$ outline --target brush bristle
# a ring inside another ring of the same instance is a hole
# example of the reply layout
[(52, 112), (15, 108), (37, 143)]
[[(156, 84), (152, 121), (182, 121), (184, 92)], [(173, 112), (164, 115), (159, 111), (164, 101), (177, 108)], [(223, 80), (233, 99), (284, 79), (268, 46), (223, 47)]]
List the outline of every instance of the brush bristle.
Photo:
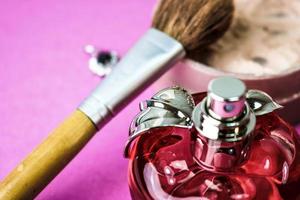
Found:
[(233, 18), (234, 6), (232, 0), (161, 0), (155, 13), (152, 26), (157, 29), (173, 37), (183, 45), (188, 54), (190, 54), (196, 51), (203, 49), (221, 37), (229, 27)]

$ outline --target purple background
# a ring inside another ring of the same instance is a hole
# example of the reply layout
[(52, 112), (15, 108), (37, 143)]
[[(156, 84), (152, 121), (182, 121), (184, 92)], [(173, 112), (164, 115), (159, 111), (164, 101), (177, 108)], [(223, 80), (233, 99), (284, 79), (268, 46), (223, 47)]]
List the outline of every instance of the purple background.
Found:
[[(1, 101), (0, 108), (1, 117), (0, 124), (0, 179), (4, 178), (7, 173), (11, 170), (37, 145), (45, 138), (52, 129), (70, 113), (74, 110), (81, 101), (96, 85), (101, 80), (89, 72), (87, 65), (88, 57), (83, 52), (83, 45), (88, 44), (93, 44), (103, 48), (113, 49), (123, 54), (150, 25), (152, 9), (156, 1), (126, 0), (97, 0), (80, 1), (68, 0), (61, 1), (57, 0), (46, 1), (32, 0), (23, 1), (7, 0), (1, 2), (0, 11), (0, 94)], [(138, 111), (138, 102), (149, 97), (154, 93), (154, 89), (150, 87), (108, 125), (96, 135), (93, 139), (84, 149), (46, 189), (39, 195), (38, 199), (50, 200), (81, 199), (101, 199), (105, 200), (118, 199), (130, 199), (127, 183), (127, 160), (122, 157), (123, 148), (127, 138), (129, 124), (131, 120)]]
[[(75, 109), (84, 97), (100, 82), (99, 78), (91, 74), (87, 66), (88, 56), (83, 53), (83, 46), (90, 43), (104, 48), (113, 49), (124, 54), (128, 49), (150, 25), (152, 11), (155, 1), (127, 0), (105, 0), (81, 1), (67, 0), (63, 1), (55, 0), (42, 1), (36, 0), (19, 1), (14, 0), (0, 2), (0, 96), (1, 100), (0, 109), (1, 116), (0, 121), (0, 179), (4, 178), (7, 173), (11, 170), (37, 145), (46, 137), (53, 128)], [(130, 199), (127, 183), (127, 160), (123, 158), (123, 148), (128, 135), (128, 128), (131, 120), (138, 111), (138, 102), (148, 97), (155, 91), (149, 89), (100, 132), (95, 137), (59, 176), (40, 194), (38, 199), (104, 199)]]

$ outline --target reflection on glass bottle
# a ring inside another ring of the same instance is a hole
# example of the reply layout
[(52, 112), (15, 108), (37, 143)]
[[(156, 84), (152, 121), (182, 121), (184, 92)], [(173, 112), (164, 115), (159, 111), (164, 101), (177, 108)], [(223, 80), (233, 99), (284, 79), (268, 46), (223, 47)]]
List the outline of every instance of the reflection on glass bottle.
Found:
[(272, 111), (280, 107), (266, 94), (260, 91), (252, 90), (246, 91), (245, 85), (239, 80), (229, 77), (224, 77), (213, 80), (209, 85), (208, 92), (193, 95), (189, 95), (185, 90), (177, 87), (162, 90), (149, 100), (143, 103), (141, 107), (142, 112), (135, 118), (131, 126), (131, 133), (124, 153), (129, 159), (129, 183), (132, 199), (138, 200), (143, 199), (175, 200), (240, 199), (246, 200), (255, 199), (300, 199), (300, 193), (300, 152), (299, 139), (294, 128), (284, 121)]

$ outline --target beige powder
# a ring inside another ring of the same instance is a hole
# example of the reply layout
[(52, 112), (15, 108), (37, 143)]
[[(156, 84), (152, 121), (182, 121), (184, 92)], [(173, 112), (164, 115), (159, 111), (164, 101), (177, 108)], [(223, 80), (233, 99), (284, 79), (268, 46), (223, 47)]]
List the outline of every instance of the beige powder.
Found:
[(279, 74), (294, 67), (298, 67), (300, 63), (300, 0), (235, 0), (236, 6), (236, 14), (231, 28), (221, 40), (211, 47), (214, 52), (208, 62), (209, 65), (224, 71), (229, 72), (248, 74), (253, 74), (259, 76), (269, 74)]

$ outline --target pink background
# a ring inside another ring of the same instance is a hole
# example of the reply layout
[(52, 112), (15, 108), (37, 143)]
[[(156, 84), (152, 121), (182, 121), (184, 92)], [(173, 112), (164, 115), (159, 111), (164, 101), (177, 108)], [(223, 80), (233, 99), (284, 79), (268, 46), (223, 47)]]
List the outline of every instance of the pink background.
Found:
[[(87, 65), (88, 57), (83, 52), (83, 45), (91, 43), (103, 48), (113, 49), (123, 54), (150, 25), (152, 9), (156, 1), (152, 0), (143, 1), (139, 0), (97, 0), (80, 1), (76, 0), (51, 0), (46, 1), (32, 0), (23, 1), (11, 0), (1, 1), (0, 12), (0, 96), (1, 100), (0, 109), (1, 116), (0, 127), (0, 179), (4, 178), (7, 173), (15, 167), (35, 146), (41, 142), (56, 125), (72, 112), (85, 96), (100, 82), (99, 78), (92, 75), (89, 71)], [(154, 93), (154, 89), (150, 87), (109, 124), (95, 136), (85, 148), (45, 190), (39, 195), (38, 199), (50, 200), (81, 199), (101, 199), (105, 200), (120, 199), (125, 200), (130, 198), (127, 182), (127, 160), (122, 157), (123, 148), (127, 138), (130, 121), (138, 111), (138, 102), (149, 97)]]

